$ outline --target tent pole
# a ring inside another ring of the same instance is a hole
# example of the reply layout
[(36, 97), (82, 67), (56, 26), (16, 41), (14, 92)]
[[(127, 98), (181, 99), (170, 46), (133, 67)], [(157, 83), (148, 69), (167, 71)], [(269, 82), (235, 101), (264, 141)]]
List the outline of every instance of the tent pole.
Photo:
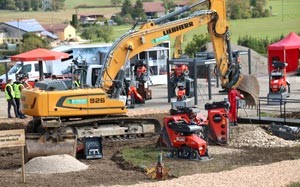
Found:
[(43, 65), (42, 61), (38, 61), (39, 65), (39, 79), (40, 81), (43, 80)]

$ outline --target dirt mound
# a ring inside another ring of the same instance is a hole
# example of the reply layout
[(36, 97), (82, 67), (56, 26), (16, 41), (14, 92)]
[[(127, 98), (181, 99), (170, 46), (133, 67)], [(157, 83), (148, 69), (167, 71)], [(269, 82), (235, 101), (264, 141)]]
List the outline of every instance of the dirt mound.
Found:
[(73, 157), (69, 155), (52, 155), (54, 156), (38, 157), (34, 158), (28, 162), (26, 163), (25, 167), (26, 173), (35, 173), (44, 174), (61, 173), (72, 172), (84, 170), (88, 168), (88, 166), (82, 163)]
[(230, 143), (230, 146), (237, 147), (253, 147), (266, 148), (285, 147), (289, 147), (300, 146), (300, 142), (296, 141), (293, 141), (285, 140), (276, 136), (267, 133), (262, 127), (253, 125), (240, 125), (236, 128), (235, 128), (230, 129), (234, 132), (230, 133), (233, 135), (232, 139)]

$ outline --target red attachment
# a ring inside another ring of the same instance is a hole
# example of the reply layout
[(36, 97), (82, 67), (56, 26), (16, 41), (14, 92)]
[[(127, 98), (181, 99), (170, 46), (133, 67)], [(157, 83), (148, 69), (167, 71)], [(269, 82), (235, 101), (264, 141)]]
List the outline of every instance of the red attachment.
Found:
[(177, 100), (179, 101), (183, 100), (186, 94), (186, 90), (184, 89), (179, 89), (177, 92)]
[[(204, 125), (202, 120), (197, 118), (200, 116), (188, 114), (177, 114), (179, 115), (174, 115), (165, 117), (164, 120), (164, 126), (165, 128), (169, 139), (162, 139), (165, 144), (170, 146), (174, 148), (178, 148), (187, 147), (198, 151), (200, 156), (204, 156), (206, 155), (207, 147), (207, 143), (196, 134), (191, 132), (192, 133), (185, 133), (176, 131), (171, 128), (170, 127), (169, 123), (187, 125), (192, 125), (193, 123), (193, 126), (199, 125)], [(196, 122), (200, 122), (198, 124), (194, 123)]]
[(270, 80), (269, 85), (271, 93), (272, 92), (278, 93), (282, 91), (286, 91), (287, 87), (288, 87), (286, 77), (286, 63), (282, 62), (273, 62), (273, 66), (272, 67), (273, 69), (270, 74)]
[(189, 70), (187, 65), (186, 65), (180, 64), (182, 65), (176, 65), (175, 70), (175, 75), (178, 76), (182, 76), (186, 74), (188, 74), (188, 72)]
[(144, 98), (139, 94), (136, 87), (135, 86), (131, 86), (128, 92), (128, 95), (132, 96), (133, 95), (135, 100), (139, 101), (140, 102), (144, 102)]
[(142, 67), (138, 67), (137, 70), (137, 76), (140, 77), (145, 73), (147, 72), (147, 68), (144, 66), (140, 66)]
[(209, 139), (218, 144), (223, 145), (227, 144), (227, 143), (229, 140), (229, 122), (226, 109), (224, 108), (216, 108), (214, 109), (209, 109), (208, 112), (208, 122), (210, 131), (209, 135)]

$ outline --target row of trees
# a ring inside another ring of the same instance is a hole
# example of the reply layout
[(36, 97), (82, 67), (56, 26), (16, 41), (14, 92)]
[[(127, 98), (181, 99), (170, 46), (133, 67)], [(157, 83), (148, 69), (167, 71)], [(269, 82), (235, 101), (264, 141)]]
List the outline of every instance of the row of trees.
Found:
[(146, 21), (147, 19), (145, 12), (143, 8), (143, 4), (141, 0), (136, 0), (136, 1), (135, 5), (132, 5), (131, 0), (124, 0), (123, 4), (122, 5), (121, 12), (114, 17), (113, 18), (114, 21), (118, 24), (131, 23), (135, 20)]
[(272, 7), (269, 7), (270, 9), (267, 8), (267, 0), (250, 0), (246, 1), (236, 0), (227, 0), (227, 3), (228, 15), (230, 19), (245, 19), (249, 18), (266, 17), (270, 16), (272, 12)]
[(52, 0), (48, 1), (34, 0), (0, 0), (0, 9), (5, 10), (10, 10), (29, 11), (36, 11), (41, 10), (44, 2), (44, 9), (52, 10), (56, 11), (57, 10), (63, 9), (64, 7), (65, 0)]

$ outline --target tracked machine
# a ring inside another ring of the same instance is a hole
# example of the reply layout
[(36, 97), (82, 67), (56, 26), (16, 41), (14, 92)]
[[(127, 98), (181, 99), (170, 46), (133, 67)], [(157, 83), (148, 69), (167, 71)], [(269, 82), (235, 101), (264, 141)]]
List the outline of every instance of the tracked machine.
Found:
[[(103, 139), (107, 138), (119, 140), (151, 136), (160, 132), (161, 128), (160, 124), (156, 119), (133, 118), (126, 116), (127, 110), (125, 106), (126, 102), (126, 98), (121, 93), (124, 86), (125, 72), (126, 67), (128, 67), (127, 62), (138, 53), (204, 25), (208, 25), (208, 29), (214, 48), (215, 56), (222, 86), (228, 88), (234, 87), (242, 90), (249, 101), (253, 104), (257, 101), (259, 87), (256, 78), (244, 76), (239, 73), (239, 68), (228, 55), (230, 50), (229, 39), (229, 32), (226, 20), (226, 13), (225, 0), (202, 0), (192, 5), (186, 6), (179, 10), (143, 24), (137, 29), (134, 27), (127, 32), (116, 41), (115, 41), (107, 55), (101, 72), (98, 76), (94, 87), (89, 87), (73, 89), (69, 89), (62, 80), (48, 81), (43, 82), (44, 86), (42, 87), (24, 90), (22, 93), (22, 104), (24, 113), (33, 117), (33, 119), (28, 126), (26, 137), (27, 158), (46, 155), (68, 153), (74, 156), (79, 149), (85, 149), (86, 157), (92, 158), (101, 157), (101, 150), (100, 137)], [(204, 5), (208, 6), (208, 10), (197, 11), (186, 18), (173, 21), (169, 20), (184, 12), (188, 11), (199, 5)]]

